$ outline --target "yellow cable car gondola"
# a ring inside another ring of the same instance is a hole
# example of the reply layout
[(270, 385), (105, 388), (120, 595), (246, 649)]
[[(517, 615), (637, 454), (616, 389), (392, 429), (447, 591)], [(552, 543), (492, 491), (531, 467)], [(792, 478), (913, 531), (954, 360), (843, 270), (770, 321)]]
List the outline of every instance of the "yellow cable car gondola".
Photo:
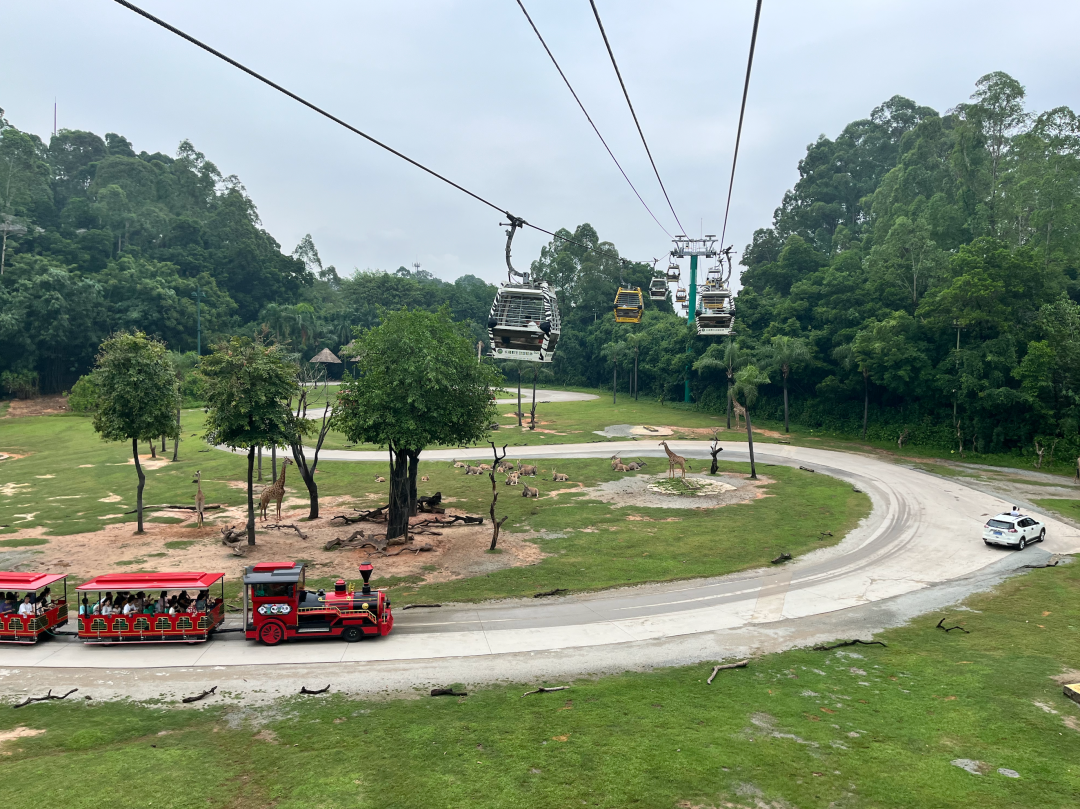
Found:
[(640, 323), (644, 307), (642, 290), (638, 287), (626, 288), (619, 286), (614, 304), (614, 315), (617, 323)]

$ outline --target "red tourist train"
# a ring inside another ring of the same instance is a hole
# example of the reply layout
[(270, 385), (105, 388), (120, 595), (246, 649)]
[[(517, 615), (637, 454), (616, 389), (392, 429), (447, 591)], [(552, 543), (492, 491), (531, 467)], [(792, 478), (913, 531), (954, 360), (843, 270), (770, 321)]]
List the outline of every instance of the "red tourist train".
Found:
[[(190, 572), (103, 574), (76, 587), (79, 600), (77, 636), (86, 643), (109, 644), (181, 642), (194, 643), (206, 641), (225, 621), (224, 573)], [(245, 638), (273, 646), (287, 639), (314, 637), (336, 637), (350, 642), (389, 634), (394, 624), (389, 598), (384, 591), (370, 589), (371, 563), (359, 566), (364, 585), (357, 593), (352, 584), (338, 579), (332, 592), (305, 590), (305, 565), (289, 561), (260, 563), (246, 568), (243, 579), (243, 629)], [(67, 622), (68, 607), (65, 575), (34, 573), (0, 572), (0, 642), (31, 644)], [(64, 597), (50, 599), (51, 585), (64, 581)]]
[[(0, 642), (26, 644), (34, 644), (42, 637), (67, 623), (68, 610), (66, 584), (66, 574), (54, 574), (10, 572), (0, 572)], [(52, 585), (63, 581), (63, 598), (51, 598)]]
[(287, 639), (306, 637), (339, 637), (349, 642), (355, 642), (367, 636), (384, 636), (392, 630), (393, 620), (389, 597), (382, 590), (372, 591), (369, 582), (373, 567), (367, 562), (359, 567), (364, 583), (359, 593), (343, 580), (336, 581), (333, 592), (306, 590), (304, 586), (304, 566), (291, 562), (264, 562), (247, 568), (244, 575), (244, 617), (245, 637), (269, 645), (275, 645)]
[(198, 642), (207, 640), (211, 633), (224, 622), (224, 573), (186, 572), (163, 572), (157, 573), (109, 574), (91, 579), (75, 588), (80, 597), (78, 637), (89, 643), (165, 642)]

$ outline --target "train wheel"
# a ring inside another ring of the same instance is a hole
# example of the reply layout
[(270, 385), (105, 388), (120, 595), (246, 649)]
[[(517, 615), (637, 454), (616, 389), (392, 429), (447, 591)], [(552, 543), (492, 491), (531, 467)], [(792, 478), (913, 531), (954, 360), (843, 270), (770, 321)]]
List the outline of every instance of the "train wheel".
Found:
[(278, 621), (269, 621), (262, 626), (259, 631), (259, 640), (266, 645), (271, 646), (281, 643), (285, 638), (285, 632), (283, 627)]
[(341, 636), (345, 641), (350, 643), (360, 641), (363, 637), (363, 633), (360, 627), (354, 626), (348, 626), (343, 631)]

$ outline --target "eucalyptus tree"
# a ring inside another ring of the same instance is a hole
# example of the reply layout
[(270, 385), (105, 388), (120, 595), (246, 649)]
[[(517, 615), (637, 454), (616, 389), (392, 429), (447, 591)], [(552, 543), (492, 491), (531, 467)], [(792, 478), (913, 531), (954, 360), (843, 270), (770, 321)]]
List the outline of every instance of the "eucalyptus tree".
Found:
[(613, 404), (617, 404), (617, 383), (618, 367), (620, 362), (624, 361), (630, 352), (630, 347), (626, 342), (617, 340), (608, 343), (603, 346), (601, 350), (601, 356), (611, 363), (613, 368)]
[(153, 441), (160, 436), (167, 435), (178, 438), (175, 411), (179, 401), (179, 387), (174, 368), (164, 344), (140, 332), (130, 333), (121, 332), (105, 340), (100, 347), (93, 376), (96, 399), (93, 426), (103, 439), (110, 441), (131, 440), (134, 466), (138, 476), (137, 501), (137, 533), (143, 533), (143, 495), (146, 478), (139, 459), (139, 441)]
[(774, 336), (771, 341), (769, 349), (769, 360), (782, 373), (783, 387), (784, 415), (784, 429), (785, 433), (789, 432), (789, 408), (788, 379), (793, 368), (810, 362), (810, 353), (805, 341), (800, 338), (794, 338), (787, 336)]
[(854, 342), (838, 346), (833, 352), (833, 356), (837, 361), (842, 369), (847, 371), (858, 370), (863, 378), (864, 386), (864, 410), (863, 414), (862, 439), (866, 439), (868, 424), (869, 382), (869, 367), (865, 356), (857, 351)]
[(289, 402), (298, 390), (296, 364), (282, 347), (247, 338), (236, 337), (220, 345), (200, 363), (200, 373), (208, 411), (205, 436), (208, 443), (247, 450), (247, 545), (255, 545), (255, 516), (253, 490), (253, 478), (256, 450), (263, 446), (287, 446), (307, 429), (307, 421), (291, 412)]

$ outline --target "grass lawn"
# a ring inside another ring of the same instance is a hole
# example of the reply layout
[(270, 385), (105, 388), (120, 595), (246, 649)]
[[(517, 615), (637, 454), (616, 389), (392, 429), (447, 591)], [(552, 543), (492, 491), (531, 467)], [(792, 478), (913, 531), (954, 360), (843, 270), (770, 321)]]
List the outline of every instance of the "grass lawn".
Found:
[[(1080, 661), (1080, 563), (1028, 573), (966, 603), (972, 611), (948, 610), (879, 636), (889, 647), (787, 652), (754, 659), (746, 669), (721, 672), (709, 686), (709, 664), (574, 682), (570, 691), (521, 697), (526, 685), (489, 686), (462, 698), (359, 700), (342, 695), (297, 698), (258, 708), (231, 706), (226, 694), (213, 703), (182, 707), (67, 700), (0, 712), (0, 731), (22, 727), (46, 732), (5, 742), (0, 804), (15, 806), (60, 805), (74, 809), (135, 805), (158, 809), (355, 807), (375, 809), (603, 807), (842, 807), (848, 809), (1075, 807), (1080, 790), (1080, 707), (1066, 699), (1053, 677)], [(942, 616), (970, 631), (946, 633), (933, 627)], [(984, 774), (974, 775), (949, 762), (971, 759)], [(1020, 778), (1005, 777), (998, 768), (1014, 770)]]
[(1070, 499), (1049, 498), (1033, 500), (1032, 502), (1041, 508), (1050, 510), (1075, 521), (1080, 522), (1080, 500)]
[[(503, 531), (543, 532), (535, 541), (548, 556), (536, 565), (502, 570), (474, 578), (428, 585), (418, 578), (376, 582), (383, 586), (395, 586), (397, 603), (454, 600), (472, 601), (533, 593), (558, 587), (579, 591), (643, 582), (718, 575), (764, 564), (784, 550), (796, 555), (836, 542), (870, 511), (869, 499), (838, 480), (789, 468), (759, 465), (759, 472), (776, 480), (760, 500), (708, 510), (623, 507), (583, 499), (572, 484), (552, 484), (550, 463), (586, 487), (621, 478), (604, 458), (545, 461), (540, 478), (531, 481), (545, 496), (562, 489), (563, 493), (534, 500), (521, 497), (521, 488), (500, 485), (499, 516), (509, 515)], [(116, 522), (134, 523), (134, 497), (137, 478), (125, 444), (102, 442), (93, 432), (88, 418), (62, 415), (20, 419), (4, 423), (4, 449), (27, 457), (0, 463), (0, 494), (0, 517), (0, 549), (4, 548), (2, 533), (38, 525), (48, 529), (49, 538), (12, 539), (12, 549), (63, 541), (61, 537)], [(147, 472), (146, 504), (193, 504), (193, 472), (200, 469), (208, 503), (243, 504), (245, 492), (228, 484), (245, 479), (246, 457), (209, 449), (191, 433), (202, 434), (202, 411), (185, 412), (181, 460)], [(386, 501), (386, 484), (375, 483), (376, 475), (387, 475), (387, 463), (320, 462), (317, 475), (322, 497), (344, 496), (369, 506)], [(492, 494), (487, 476), (467, 476), (447, 463), (421, 463), (420, 474), (430, 476), (420, 494), (440, 492), (456, 507), (486, 517)], [(153, 570), (150, 558), (133, 550), (129, 565)], [(289, 470), (287, 484), (295, 495), (306, 493), (294, 469)], [(721, 471), (748, 472), (747, 464), (721, 464)], [(314, 562), (336, 552), (312, 547), (310, 554)], [(71, 571), (76, 579), (101, 571)], [(269, 480), (270, 460), (264, 457), (264, 472)], [(832, 532), (833, 537), (821, 540), (822, 532)], [(337, 511), (324, 505), (324, 515)], [(664, 469), (650, 464), (653, 474)]]

